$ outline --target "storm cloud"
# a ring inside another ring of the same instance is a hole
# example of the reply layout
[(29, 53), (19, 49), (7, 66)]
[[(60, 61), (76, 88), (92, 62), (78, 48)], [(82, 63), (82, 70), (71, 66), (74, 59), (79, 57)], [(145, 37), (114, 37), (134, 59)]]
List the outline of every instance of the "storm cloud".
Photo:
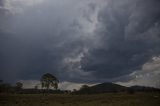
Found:
[(79, 1), (77, 0), (35, 0), (35, 3), (31, 0), (8, 0), (2, 3), (2, 0), (0, 2), (0, 59), (0, 73), (1, 71), (0, 78), (8, 81), (19, 80), (29, 80), (27, 79), (35, 80), (39, 79), (42, 74), (49, 72), (57, 76), (62, 81), (94, 83), (105, 81), (116, 81), (123, 80), (127, 77), (129, 79), (130, 74), (138, 70), (142, 69), (144, 64), (152, 60), (152, 58), (160, 55), (160, 0), (84, 0)]
[(99, 36), (100, 41), (101, 45), (95, 48), (91, 49), (90, 50), (84, 57), (82, 61), (82, 67), (85, 71), (93, 73), (97, 78), (114, 78), (122, 76), (130, 73), (134, 71), (135, 70), (141, 69), (143, 64), (151, 60), (151, 58), (160, 54), (160, 36), (159, 38), (160, 32), (160, 7), (159, 9), (160, 1), (158, 0), (122, 0), (124, 1), (116, 0), (110, 0), (104, 8), (99, 11), (98, 18), (98, 26), (95, 32), (97, 36)]
[[(90, 28), (89, 32), (92, 30), (91, 25), (92, 23), (88, 21), (91, 16), (94, 12), (96, 7), (90, 6), (91, 5), (97, 6), (95, 1), (86, 1), (80, 2), (77, 0), (60, 1), (56, 0), (45, 0), (47, 1), (35, 0), (38, 2), (29, 1), (23, 1), (17, 0), (13, 2), (11, 1), (5, 2), (4, 7), (8, 9), (10, 13), (9, 13), (8, 17), (10, 18), (6, 23), (6, 27), (1, 28), (1, 55), (2, 59), (0, 60), (2, 64), (1, 69), (1, 78), (6, 80), (17, 79), (15, 80), (22, 79), (38, 79), (43, 73), (49, 72), (54, 74), (63, 80), (71, 79), (85, 74), (85, 71), (83, 74), (82, 70), (77, 69), (80, 60), (76, 61), (86, 50), (90, 44), (87, 42), (90, 40), (89, 36), (91, 35), (85, 27)], [(87, 13), (91, 13), (87, 15), (83, 15)], [(78, 5), (72, 5), (76, 3)]]

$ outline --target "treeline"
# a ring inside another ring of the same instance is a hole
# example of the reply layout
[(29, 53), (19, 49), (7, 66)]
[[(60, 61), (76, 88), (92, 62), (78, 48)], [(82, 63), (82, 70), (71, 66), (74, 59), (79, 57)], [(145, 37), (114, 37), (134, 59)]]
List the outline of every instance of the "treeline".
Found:
[[(18, 82), (14, 85), (16, 86), (12, 86), (8, 83), (4, 83), (3, 80), (0, 80), (0, 93), (19, 93), (23, 94), (32, 93), (30, 94), (34, 93), (32, 94), (45, 93), (63, 93), (67, 92), (65, 91), (58, 90), (58, 86), (59, 80), (53, 75), (49, 73), (47, 73), (43, 75), (42, 76), (40, 79), (41, 88), (43, 89), (38, 89), (38, 87), (36, 84), (34, 89), (21, 89), (23, 88), (23, 84), (20, 82)], [(51, 87), (55, 89), (54, 90), (50, 89)]]
[(109, 93), (114, 93), (125, 92), (131, 94), (133, 94), (137, 92), (160, 92), (160, 89), (151, 87), (137, 86), (127, 87), (112, 83), (103, 83), (92, 86), (84, 85), (78, 90), (74, 89), (73, 91), (65, 90), (53, 89), (47, 88), (49, 89), (41, 88), (43, 89), (38, 89), (37, 87), (30, 89), (23, 89), (23, 84), (21, 82), (17, 82), (14, 86), (9, 85), (11, 84), (5, 83), (1, 80), (0, 81), (0, 93), (9, 93), (26, 94), (45, 94), (43, 93), (48, 94), (92, 94)]
[(52, 90), (54, 89), (39, 89), (35, 87), (36, 88), (28, 89), (23, 89), (23, 84), (21, 82), (17, 82), (14, 86), (8, 83), (3, 82), (3, 80), (0, 80), (0, 93), (9, 93), (13, 94), (11, 93), (15, 94), (13, 93), (20, 94), (42, 94), (40, 93), (44, 94), (42, 93), (60, 94), (71, 93), (71, 91), (65, 90), (61, 91), (63, 90), (56, 89)]
[(8, 83), (3, 82), (3, 80), (0, 80), (0, 93), (15, 93), (21, 90), (22, 90), (23, 84), (21, 82), (17, 82), (14, 87), (13, 85), (12, 85)]

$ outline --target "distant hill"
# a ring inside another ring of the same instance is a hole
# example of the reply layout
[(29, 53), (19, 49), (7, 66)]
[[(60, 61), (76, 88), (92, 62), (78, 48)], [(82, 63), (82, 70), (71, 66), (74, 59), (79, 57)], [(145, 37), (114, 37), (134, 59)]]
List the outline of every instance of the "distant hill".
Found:
[(156, 91), (160, 92), (160, 89), (151, 87), (137, 86), (126, 87), (121, 85), (116, 84), (107, 82), (108, 83), (103, 83), (92, 86), (89, 87), (89, 86), (82, 87), (81, 89), (73, 93), (78, 94), (90, 94), (105, 93), (110, 93), (125, 92), (131, 93), (136, 92), (152, 92)]
[(106, 82), (108, 83), (103, 83), (99, 84), (89, 87), (82, 88), (78, 91), (76, 93), (80, 94), (83, 93), (81, 94), (88, 93), (86, 94), (100, 93), (116, 92), (120, 92), (124, 91), (128, 89), (127, 87), (112, 83), (110, 83)]

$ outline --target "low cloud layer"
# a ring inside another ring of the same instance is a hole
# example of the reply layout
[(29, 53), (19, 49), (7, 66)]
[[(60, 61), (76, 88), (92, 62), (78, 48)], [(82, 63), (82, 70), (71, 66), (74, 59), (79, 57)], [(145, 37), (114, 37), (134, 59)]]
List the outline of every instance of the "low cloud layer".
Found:
[[(30, 80), (28, 79), (36, 80), (40, 78), (43, 74), (48, 72), (53, 74), (63, 81), (85, 83), (94, 83), (108, 81), (127, 81), (133, 78), (129, 75), (138, 70), (143, 70), (143, 67), (154, 58), (160, 55), (160, 1), (158, 0), (86, 0), (61, 0), (63, 1), (55, 0), (32, 0), (5, 0), (7, 1), (0, 0), (0, 67), (0, 78), (10, 82), (20, 80)], [(151, 73), (153, 70), (150, 70)]]
[(119, 84), (127, 86), (140, 85), (147, 86), (156, 87), (160, 88), (160, 57), (155, 57), (151, 60), (153, 61), (148, 62), (143, 65), (141, 70), (138, 70), (130, 74), (129, 76), (131, 79), (127, 81), (123, 82), (116, 82)]
[[(79, 90), (82, 86), (82, 85), (86, 84), (84, 85), (92, 86), (93, 84), (79, 83), (77, 83), (65, 81), (64, 82), (60, 82), (58, 86), (59, 89), (62, 90), (69, 90), (73, 91), (74, 89)], [(19, 82), (23, 83), (23, 87), (24, 89), (28, 89), (38, 87), (36, 88), (41, 89), (41, 85), (40, 81), (36, 80), (20, 80)]]

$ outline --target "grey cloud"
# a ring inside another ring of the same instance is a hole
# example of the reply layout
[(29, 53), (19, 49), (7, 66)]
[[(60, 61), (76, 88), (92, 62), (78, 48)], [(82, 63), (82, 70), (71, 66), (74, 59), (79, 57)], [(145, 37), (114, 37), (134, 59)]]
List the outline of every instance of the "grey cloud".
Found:
[(120, 77), (124, 75), (126, 75), (134, 71), (134, 70), (141, 69), (142, 65), (151, 59), (151, 58), (160, 54), (160, 38), (158, 37), (160, 33), (160, 7), (159, 9), (160, 2), (157, 0), (130, 0), (132, 1), (125, 0), (121, 1), (117, 0), (109, 0), (105, 8), (104, 8), (99, 12), (98, 19), (98, 26), (95, 32), (98, 37), (100, 38), (101, 46), (97, 48), (90, 49), (90, 50), (84, 57), (82, 61), (82, 69), (83, 69), (87, 72), (92, 72), (95, 77), (100, 79), (103, 78), (115, 78)]
[(0, 0), (0, 7), (3, 7), (4, 3), (4, 1), (2, 0)]
[[(15, 13), (17, 7), (16, 3), (12, 6), (13, 10), (9, 10), (13, 13), (9, 20), (10, 21), (6, 20), (9, 24), (4, 28), (0, 31), (1, 34), (0, 37), (4, 39), (0, 39), (1, 46), (0, 57), (4, 59), (0, 60), (1, 65), (0, 69), (1, 71), (0, 78), (9, 81), (13, 81), (21, 79), (39, 79), (41, 75), (47, 72), (53, 73), (61, 80), (70, 80), (70, 72), (74, 72), (76, 74), (73, 69), (68, 67), (70, 67), (68, 63), (64, 63), (64, 58), (70, 58), (78, 56), (80, 52), (83, 52), (83, 49), (88, 47), (88, 42), (90, 39), (81, 27), (83, 23), (80, 21), (86, 20), (82, 14), (89, 7), (83, 8), (91, 2), (70, 0), (64, 3), (61, 1), (56, 0), (52, 1), (53, 0), (48, 0), (33, 6), (22, 8), (22, 2), (20, 7), (18, 7), (21, 11)], [(74, 75), (73, 80), (79, 75)], [(78, 73), (83, 73), (80, 69)], [(76, 65), (74, 69), (80, 66)], [(72, 5), (76, 3), (76, 6)], [(75, 64), (77, 63), (72, 63)]]
[(116, 82), (118, 83), (126, 86), (141, 85), (146, 86), (150, 86), (160, 88), (160, 78), (159, 80), (160, 74), (160, 59), (159, 57), (156, 57), (152, 58), (152, 60), (148, 62), (143, 65), (141, 70), (137, 70), (133, 72), (129, 75), (131, 79), (128, 80), (123, 82), (122, 81), (120, 82)]
[[(157, 0), (122, 0), (124, 1), (116, 0), (66, 0), (61, 1), (57, 0), (41, 0), (44, 2), (37, 2), (37, 4), (25, 3), (22, 2), (18, 4), (19, 0), (10, 4), (10, 14), (6, 15), (1, 15), (6, 18), (0, 18), (0, 70), (0, 78), (8, 81), (19, 80), (26, 80), (30, 79), (35, 80), (39, 79), (42, 74), (49, 72), (54, 74), (62, 81), (79, 82), (84, 83), (82, 82), (92, 83), (90, 82), (114, 81), (124, 79), (126, 79), (121, 77), (128, 75), (137, 69), (141, 69), (143, 65), (151, 59), (151, 58), (160, 54), (160, 14), (160, 7), (159, 9), (160, 2)], [(30, 0), (24, 2), (31, 2)]]

